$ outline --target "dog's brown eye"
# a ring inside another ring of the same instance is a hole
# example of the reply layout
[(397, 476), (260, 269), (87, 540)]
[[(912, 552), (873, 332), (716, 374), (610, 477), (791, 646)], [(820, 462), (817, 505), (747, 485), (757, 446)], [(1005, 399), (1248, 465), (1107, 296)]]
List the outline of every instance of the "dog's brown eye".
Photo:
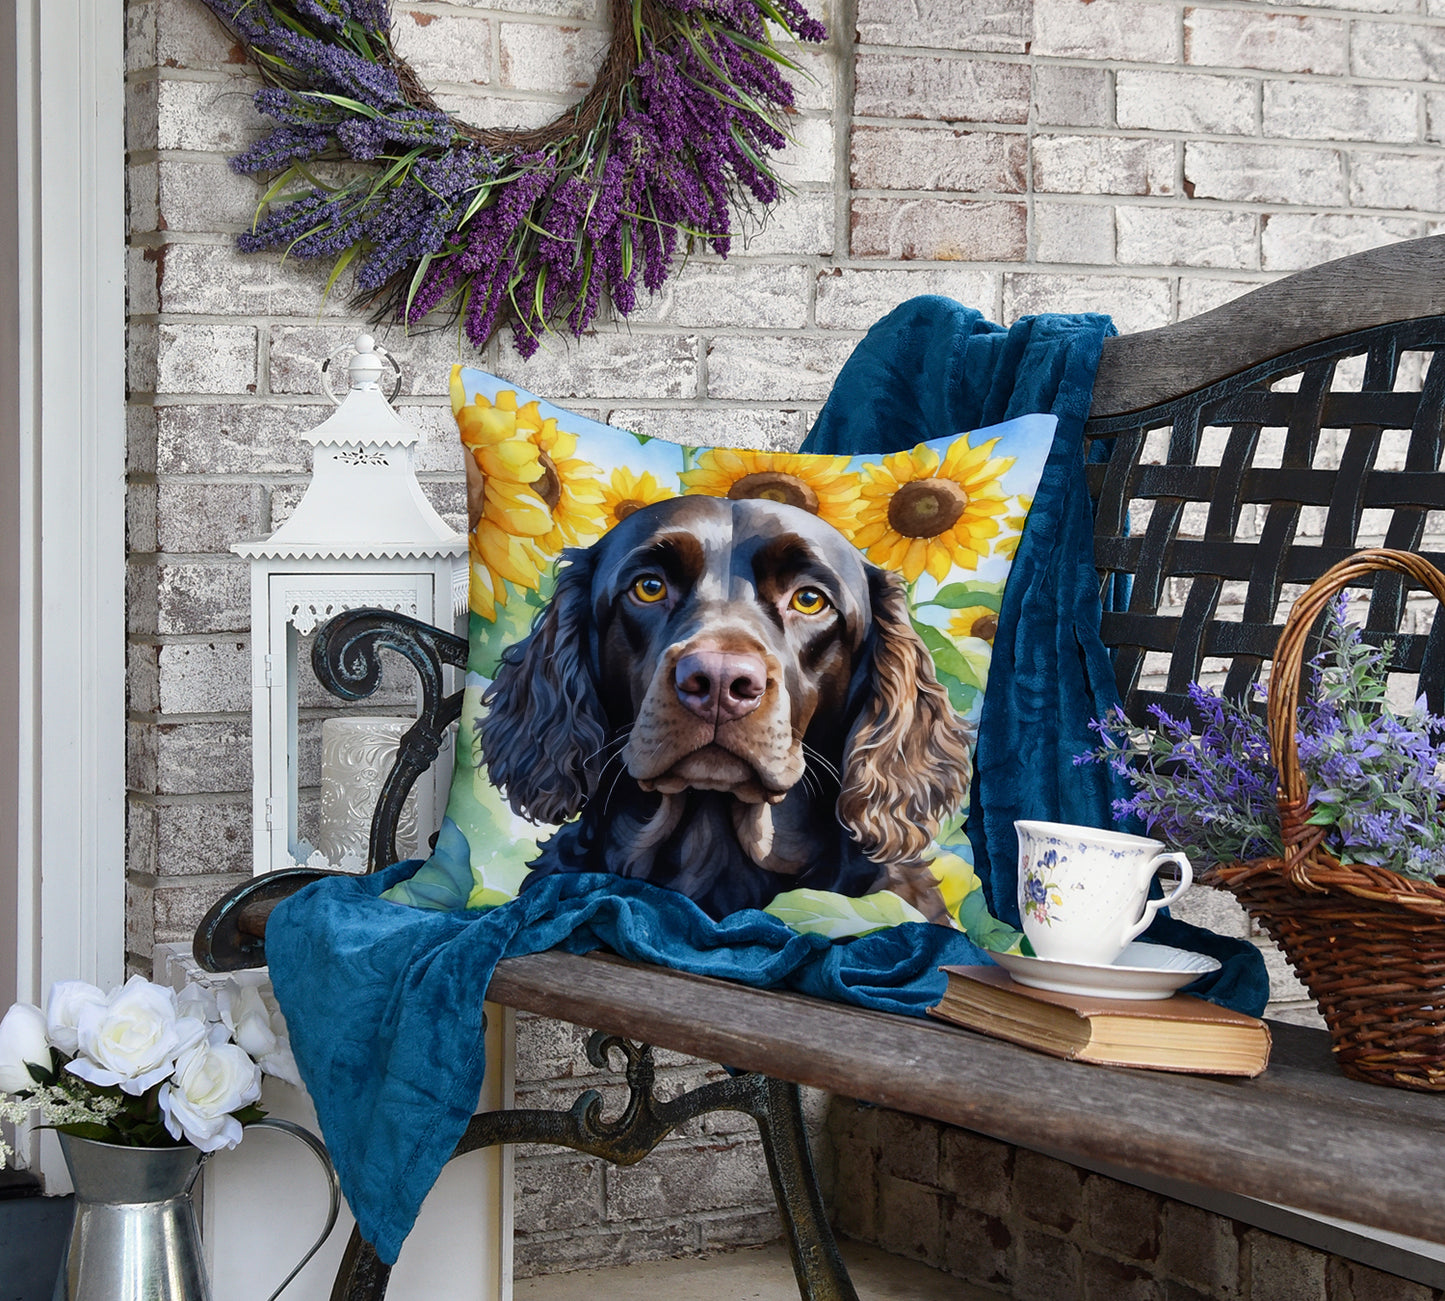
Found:
[(659, 602), (665, 599), (668, 593), (666, 584), (661, 578), (654, 575), (648, 575), (638, 579), (632, 586), (632, 595), (641, 602), (650, 604)]
[(823, 593), (817, 589), (810, 587), (804, 587), (797, 590), (791, 598), (790, 605), (792, 609), (805, 615), (815, 615), (826, 609), (829, 603)]

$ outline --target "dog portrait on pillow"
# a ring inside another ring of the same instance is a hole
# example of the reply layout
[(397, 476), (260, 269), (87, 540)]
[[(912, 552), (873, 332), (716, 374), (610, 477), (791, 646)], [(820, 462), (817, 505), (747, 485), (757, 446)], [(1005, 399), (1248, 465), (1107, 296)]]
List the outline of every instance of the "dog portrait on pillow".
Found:
[(432, 862), (388, 896), (424, 906), (481, 906), (514, 896), (530, 875), (605, 871), (681, 891), (714, 917), (787, 899), (893, 897), (908, 916), (947, 923), (955, 913), (937, 863), (956, 854), (971, 781), (971, 759), (1003, 586), (1053, 434), (1054, 417), (1033, 416), (889, 455), (849, 457), (683, 446), (584, 420), (480, 371), (456, 368), (451, 391), (467, 469), (471, 576), (470, 650), (451, 800)]

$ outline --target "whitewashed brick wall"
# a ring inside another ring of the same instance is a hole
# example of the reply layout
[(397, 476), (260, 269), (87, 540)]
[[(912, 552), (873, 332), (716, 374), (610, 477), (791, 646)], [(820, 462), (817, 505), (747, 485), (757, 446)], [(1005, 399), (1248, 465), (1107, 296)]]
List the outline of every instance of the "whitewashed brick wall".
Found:
[[(794, 190), (766, 229), (738, 242), (730, 260), (699, 256), (626, 326), (604, 325), (581, 342), (559, 341), (525, 365), (501, 338), (479, 360), (544, 395), (618, 424), (689, 441), (795, 446), (861, 331), (899, 301), (917, 293), (948, 293), (1005, 322), (1038, 310), (1107, 310), (1124, 331), (1147, 329), (1211, 308), (1272, 277), (1346, 253), (1437, 230), (1445, 204), (1445, 0), (1356, 0), (1356, 4), (1151, 0), (826, 0), (831, 43), (807, 53), (784, 171)], [(280, 525), (305, 487), (310, 449), (296, 437), (331, 411), (320, 384), (320, 360), (341, 355), (360, 324), (339, 293), (323, 303), (324, 269), (233, 250), (261, 190), (225, 165), (263, 126), (249, 103), (255, 75), (198, 0), (129, 0), (129, 786), (128, 931), (132, 962), (144, 968), (154, 942), (186, 939), (211, 899), (250, 870), (248, 575), (227, 547)], [(486, 125), (538, 125), (589, 84), (606, 39), (601, 0), (422, 0), (395, 6), (395, 37), (450, 111)], [(669, 1252), (774, 1233), (755, 1148), (736, 1158), (752, 1172), (702, 1198), (701, 1219), (680, 1237), (647, 1201), (597, 1173), (592, 1200), (563, 1211), (548, 1157), (522, 1161), (521, 1258), (529, 1269)], [(444, 395), (456, 334), (391, 331), (381, 337), (405, 368), (401, 413), (422, 428), (421, 474), (441, 511), (460, 524), (463, 506), (458, 454)], [(524, 1040), (524, 1092), (582, 1068), (531, 1042)], [(329, 706), (315, 690), (303, 696), (303, 783), (316, 782), (315, 726)], [(750, 1141), (709, 1135), (712, 1148)]]

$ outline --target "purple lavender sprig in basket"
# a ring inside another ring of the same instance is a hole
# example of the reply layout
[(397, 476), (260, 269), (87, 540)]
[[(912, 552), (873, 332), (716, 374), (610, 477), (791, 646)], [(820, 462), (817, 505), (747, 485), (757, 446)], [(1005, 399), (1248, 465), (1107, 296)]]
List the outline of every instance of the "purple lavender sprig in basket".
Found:
[(599, 81), (585, 101), (544, 128), (514, 132), (473, 130), (444, 113), (392, 48), (387, 0), (202, 0), (240, 39), (269, 85), (254, 96), (257, 107), (277, 125), (231, 164), (238, 172), (274, 177), (241, 248), (333, 260), (332, 284), (349, 266), (360, 301), (409, 325), (438, 310), (459, 321), (471, 343), (480, 348), (500, 325), (513, 324), (518, 352), (530, 357), (547, 330), (564, 324), (576, 336), (592, 323), (605, 297), (626, 317), (643, 291), (657, 291), (671, 274), (682, 249), (705, 246), (726, 257), (737, 212), (770, 208), (783, 193), (769, 157), (787, 143), (782, 126), (795, 101), (786, 73), (802, 68), (779, 44), (823, 41), (827, 33), (798, 0), (613, 0), (614, 40)]
[[(1328, 828), (1325, 846), (1341, 863), (1374, 865), (1429, 882), (1445, 874), (1445, 779), (1445, 720), (1429, 713), (1421, 700), (1405, 715), (1397, 715), (1388, 704), (1388, 650), (1371, 647), (1347, 621), (1343, 597), (1327, 611), (1320, 654), (1313, 659), (1303, 693), (1297, 738), (1301, 767), (1308, 781), (1312, 823)], [(1283, 853), (1283, 843), (1276, 797), (1278, 777), (1270, 752), (1265, 720), (1261, 715), (1194, 682), (1188, 692), (1199, 728), (1152, 707), (1153, 727), (1135, 726), (1117, 709), (1091, 725), (1101, 738), (1100, 747), (1076, 758), (1075, 763), (1105, 763), (1133, 786), (1134, 795), (1114, 802), (1116, 817), (1139, 819), (1152, 834), (1205, 863), (1241, 861)]]

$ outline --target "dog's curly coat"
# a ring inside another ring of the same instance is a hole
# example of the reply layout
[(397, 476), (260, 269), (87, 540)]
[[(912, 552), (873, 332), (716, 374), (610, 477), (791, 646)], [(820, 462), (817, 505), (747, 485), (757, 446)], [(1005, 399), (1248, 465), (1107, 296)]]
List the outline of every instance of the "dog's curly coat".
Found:
[(669, 500), (634, 512), (593, 547), (566, 552), (553, 596), (526, 640), (510, 647), (484, 701), (480, 748), (491, 777), (518, 813), (544, 823), (571, 821), (544, 844), (535, 872), (601, 870), (639, 877), (683, 891), (714, 916), (765, 904), (780, 891), (804, 886), (858, 895), (886, 886), (938, 921), (948, 920), (925, 854), (940, 825), (968, 796), (972, 736), (936, 679), (931, 657), (910, 623), (903, 585), (896, 575), (869, 565), (840, 532), (803, 510), (771, 501), (695, 497)]

